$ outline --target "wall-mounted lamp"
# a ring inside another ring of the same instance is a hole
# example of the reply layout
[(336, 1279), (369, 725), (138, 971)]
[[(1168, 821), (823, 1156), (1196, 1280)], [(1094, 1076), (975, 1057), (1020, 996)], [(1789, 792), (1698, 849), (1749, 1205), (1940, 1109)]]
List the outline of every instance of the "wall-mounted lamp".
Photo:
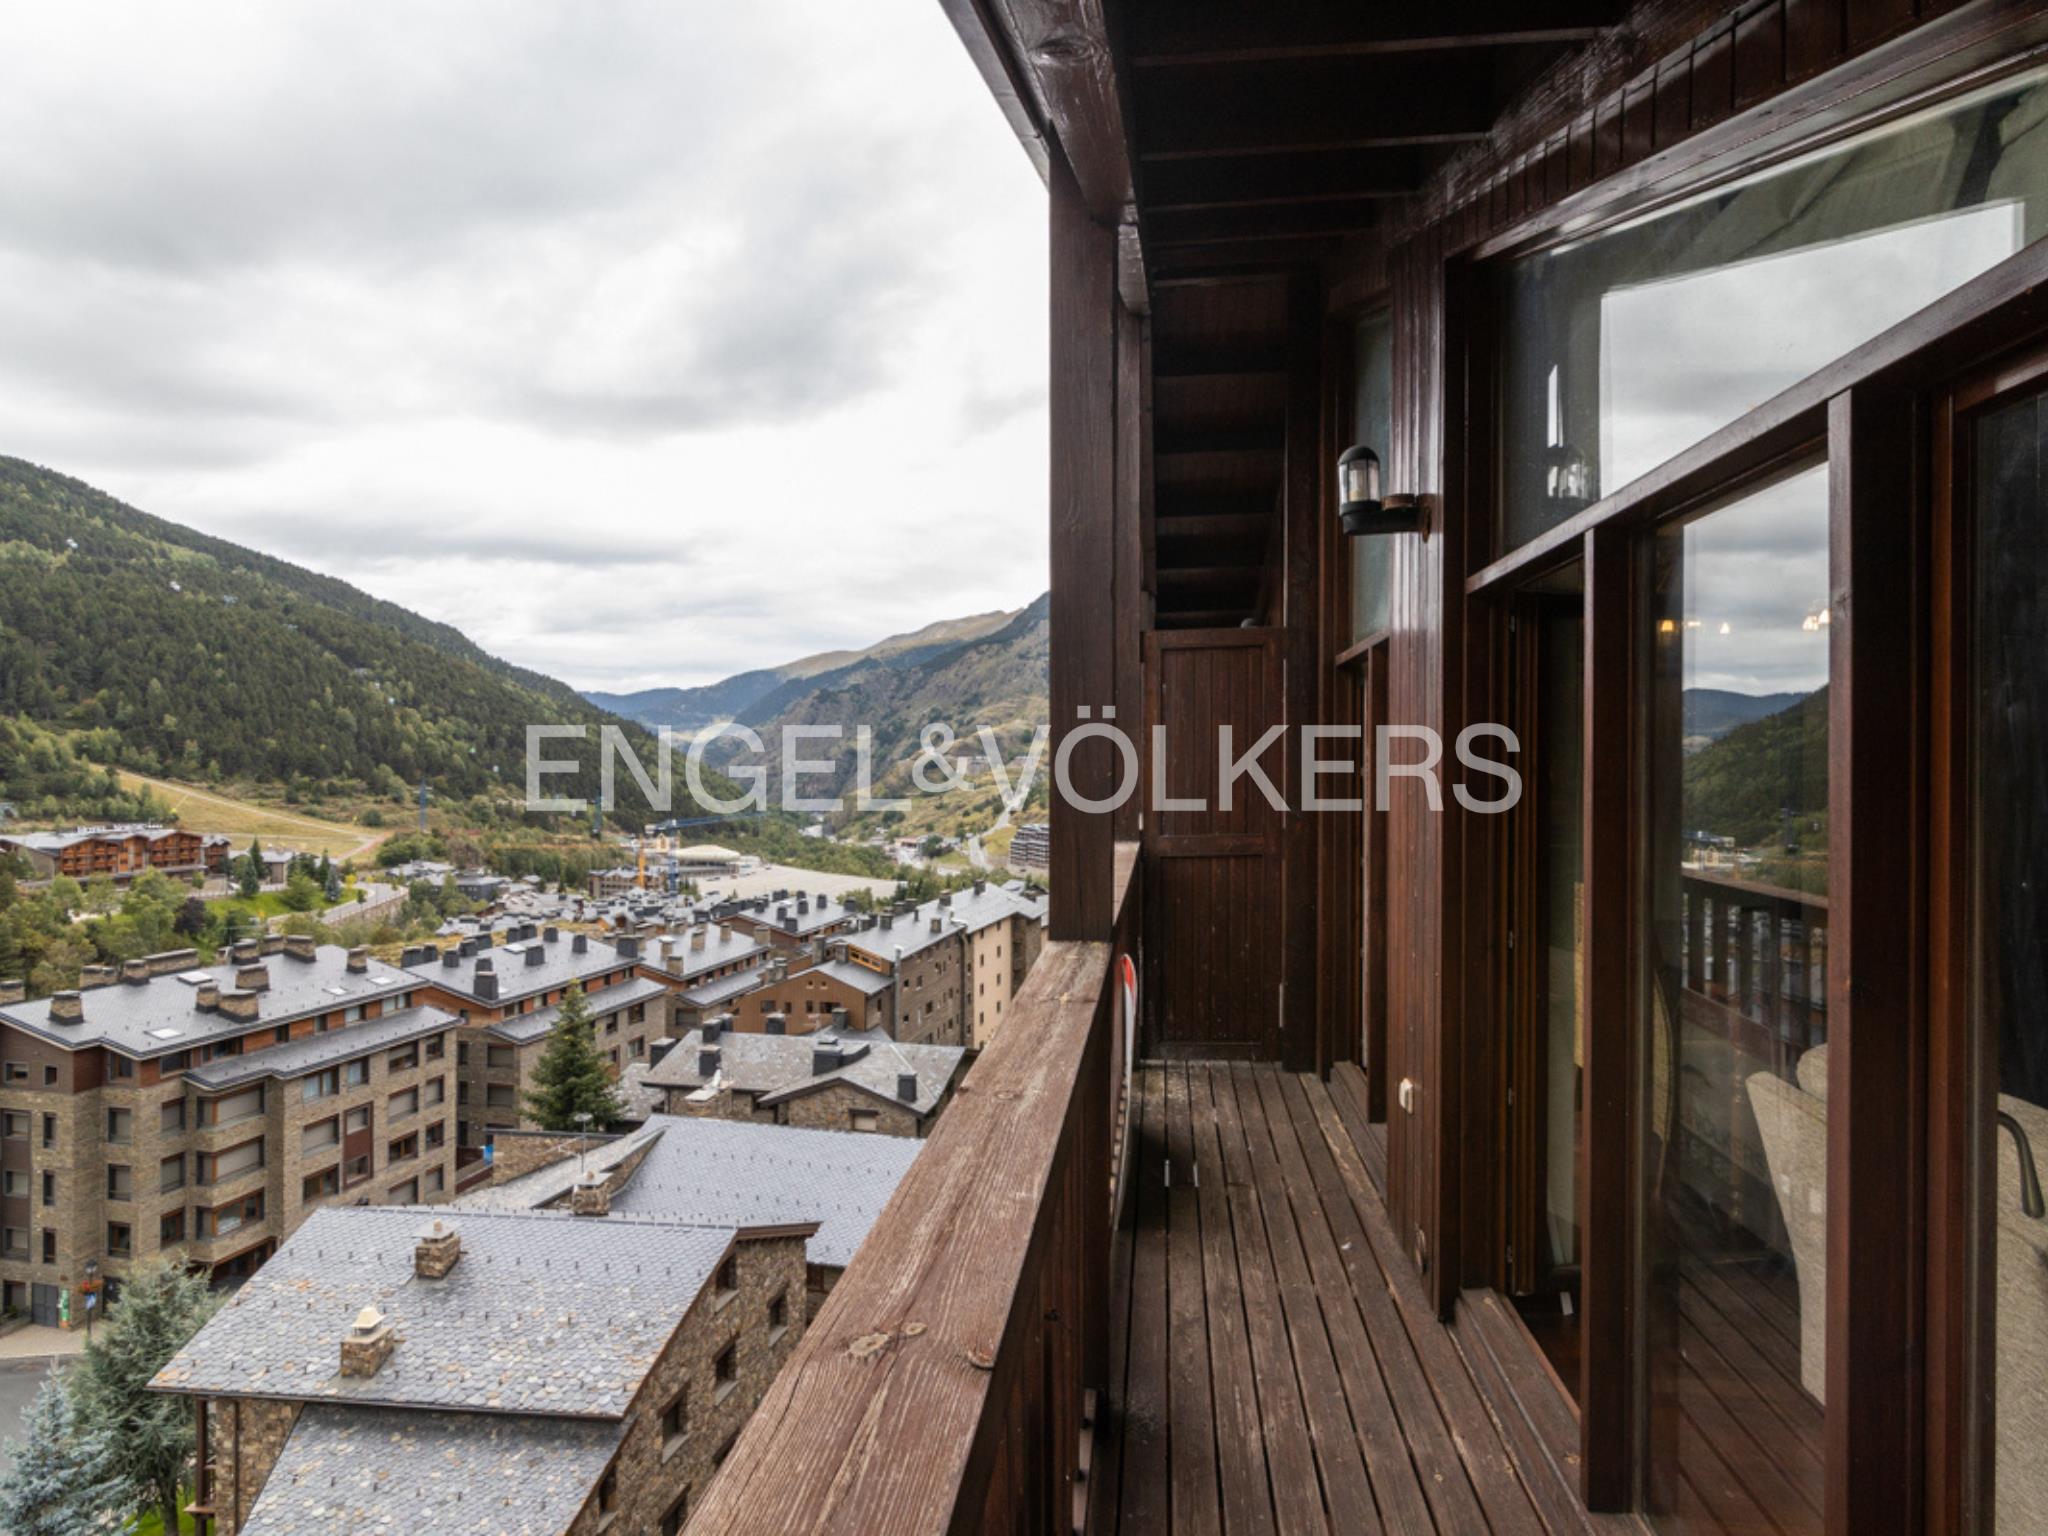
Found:
[(1591, 505), (1597, 498), (1592, 467), (1582, 452), (1567, 443), (1556, 443), (1546, 450), (1546, 495), (1552, 505), (1574, 512)]
[(1421, 506), (1417, 496), (1399, 494), (1382, 496), (1380, 485), (1380, 461), (1372, 448), (1361, 445), (1348, 448), (1338, 459), (1338, 475), (1340, 524), (1345, 535), (1355, 537), (1419, 531), (1421, 524)]

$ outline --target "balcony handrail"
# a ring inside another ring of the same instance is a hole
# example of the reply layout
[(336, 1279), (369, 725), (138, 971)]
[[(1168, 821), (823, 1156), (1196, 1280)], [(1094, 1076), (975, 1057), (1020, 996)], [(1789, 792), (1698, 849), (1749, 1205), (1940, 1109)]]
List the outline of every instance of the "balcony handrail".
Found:
[(1119, 1058), (1114, 953), (1136, 950), (1138, 901), (1133, 850), (1118, 849), (1117, 943), (1048, 941), (994, 1040), (980, 1056), (856, 1255), (773, 1383), (692, 1519), (693, 1527), (727, 1533), (868, 1536), (1072, 1529), (1085, 1392), (1105, 1375)]

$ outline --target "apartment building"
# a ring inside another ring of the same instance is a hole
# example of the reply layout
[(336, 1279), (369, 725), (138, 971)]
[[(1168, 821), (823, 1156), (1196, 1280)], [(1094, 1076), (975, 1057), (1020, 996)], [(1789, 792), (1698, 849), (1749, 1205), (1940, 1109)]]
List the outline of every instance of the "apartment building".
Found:
[(836, 939), (825, 946), (823, 956), (814, 950), (782, 951), (743, 978), (751, 984), (726, 994), (719, 1014), (732, 1032), (771, 1035), (809, 1035), (821, 1030), (888, 1030), (892, 1027), (894, 983), (890, 974), (850, 962), (844, 942)]
[(1015, 868), (1041, 873), (1048, 870), (1050, 862), (1051, 830), (1049, 823), (1040, 822), (1021, 825), (1013, 835), (1008, 854), (1009, 863)]
[(739, 928), (783, 948), (794, 948), (841, 933), (858, 924), (861, 914), (842, 899), (835, 900), (828, 892), (778, 891), (768, 896), (756, 897), (739, 904), (722, 918)]
[(427, 1003), (415, 978), (371, 961), (366, 951), (316, 945), (308, 938), (274, 938), (237, 946), (227, 963), (201, 967), (193, 950), (171, 951), (112, 968), (89, 967), (85, 988), (24, 1002), (19, 982), (0, 984), (0, 1276), (7, 1306), (47, 1323), (81, 1319), (87, 1263), (95, 1263), (112, 1297), (131, 1264), (163, 1254), (227, 1280), (252, 1272), (313, 1209), (330, 1201), (417, 1204), (454, 1193), (455, 1016)]
[(569, 1211), (328, 1210), (317, 1214), (157, 1376), (151, 1389), (191, 1399), (203, 1449), (192, 1508), (203, 1536), (261, 1532), (408, 1530), (439, 1536), (625, 1536), (675, 1536), (805, 1328), (805, 1245), (816, 1223), (608, 1221), (601, 1184)]
[(853, 966), (888, 977), (894, 982), (892, 1036), (901, 1041), (964, 1045), (984, 1043), (1002, 1021), (1002, 1014), (1042, 945), (1043, 901), (984, 880), (915, 907), (881, 913), (845, 940), (846, 959)]
[(808, 1036), (740, 1033), (727, 1028), (722, 1018), (690, 1031), (640, 1077), (644, 1087), (660, 1091), (668, 1114), (914, 1137), (927, 1135), (964, 1069), (967, 1052), (960, 1047), (897, 1043), (881, 1030), (846, 1032), (835, 1029)]
[(658, 980), (671, 990), (669, 1021), (671, 1033), (693, 1027), (718, 1010), (722, 1001), (751, 989), (756, 972), (777, 952), (773, 946), (750, 929), (727, 922), (696, 922), (676, 933), (656, 935), (642, 942), (641, 976)]
[(219, 874), (226, 872), (230, 857), (229, 839), (224, 834), (201, 834), (178, 827), (153, 824), (83, 827), (62, 831), (16, 833), (0, 837), (0, 854), (13, 853), (26, 862), (32, 880), (46, 880), (61, 875), (83, 882), (102, 875), (123, 883), (152, 868), (168, 875)]
[(439, 948), (429, 944), (408, 949), (401, 962), (425, 1001), (458, 1017), (458, 1142), (465, 1165), (480, 1156), (492, 1128), (531, 1126), (523, 1097), (570, 986), (581, 986), (591, 1011), (596, 1042), (617, 1074), (647, 1057), (650, 1041), (665, 1037), (667, 987), (640, 974), (640, 940), (625, 935), (611, 941), (520, 923), (509, 928), (503, 944), (490, 944), (480, 935)]

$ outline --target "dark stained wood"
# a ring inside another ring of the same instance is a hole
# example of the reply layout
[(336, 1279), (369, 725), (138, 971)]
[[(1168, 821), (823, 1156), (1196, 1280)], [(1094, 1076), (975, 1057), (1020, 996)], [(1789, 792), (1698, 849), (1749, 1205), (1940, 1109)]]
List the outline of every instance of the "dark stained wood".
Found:
[[(982, 34), (998, 41), (1006, 57), (1003, 77), (1029, 97), (1036, 121), (1058, 144), (1077, 185), (1083, 206), (1099, 221), (1114, 222), (1133, 199), (1125, 104), (1110, 44), (1102, 0), (971, 0), (980, 16)], [(963, 9), (970, 0), (948, 0)]]
[[(1049, 625), (1050, 766), (1084, 708), (1091, 714), (1116, 700), (1114, 613), (1117, 497), (1117, 236), (1091, 217), (1076, 183), (1056, 156), (1052, 172), (1050, 206), (1051, 376), (1050, 565), (1053, 592)], [(1113, 921), (1111, 878), (1114, 825), (1111, 814), (1084, 812), (1056, 791), (1051, 804), (1049, 933), (1055, 938), (1106, 939)], [(1082, 742), (1070, 756), (1069, 779), (1077, 795), (1096, 801), (1110, 799), (1118, 767), (1112, 744), (1098, 738)]]
[[(1921, 1022), (1924, 842), (1921, 817), (1925, 694), (1915, 557), (1916, 413), (1910, 394), (1871, 386), (1837, 396), (1830, 409), (1830, 658), (1829, 781), (1831, 822), (1867, 833), (1830, 841), (1827, 1399), (1845, 1409), (1828, 1415), (1827, 1502), (1849, 1529), (1877, 1529), (1920, 1505), (1920, 1399), (1897, 1385), (1909, 1379), (1920, 1350), (1923, 1167), (1919, 1131), (1925, 1042)], [(1858, 1261), (1872, 1251), (1893, 1256), (1882, 1266)]]
[(1585, 1057), (1582, 1067), (1583, 1125), (1576, 1176), (1580, 1202), (1582, 1367), (1580, 1381), (1582, 1494), (1592, 1510), (1623, 1510), (1633, 1497), (1636, 1413), (1633, 1389), (1637, 1303), (1634, 1177), (1637, 1160), (1633, 814), (1634, 626), (1632, 551), (1624, 534), (1604, 527), (1584, 536), (1585, 616), (1583, 877), (1585, 916), (1581, 995), (1585, 1000)]
[[(1114, 699), (1119, 719), (1141, 722), (1144, 712), (1141, 633), (1148, 625), (1152, 589), (1146, 579), (1148, 553), (1145, 523), (1145, 460), (1149, 454), (1150, 434), (1146, 411), (1145, 361), (1147, 320), (1120, 304), (1116, 315), (1115, 523), (1113, 533), (1112, 600), (1115, 611), (1130, 618), (1114, 627)], [(1134, 795), (1114, 812), (1113, 836), (1119, 841), (1135, 841), (1139, 834), (1142, 799)]]
[(1587, 40), (1617, 19), (1622, 7), (1611, 0), (1523, 0), (1511, 5), (1492, 0), (1465, 0), (1392, 13), (1291, 0), (1257, 7), (1193, 6), (1168, 0), (1151, 0), (1133, 7), (1129, 45), (1133, 67), (1144, 69), (1208, 63), (1328, 56), (1350, 57)]
[(1320, 610), (1322, 554), (1334, 508), (1326, 509), (1322, 361), (1322, 295), (1319, 284), (1304, 274), (1292, 282), (1289, 303), (1290, 367), (1285, 416), (1286, 469), (1282, 507), (1285, 718), (1289, 725), (1284, 784), (1290, 811), (1282, 825), (1285, 914), (1280, 1060), (1295, 1071), (1317, 1067), (1320, 1029), (1317, 981), (1317, 818), (1305, 810), (1299, 744), (1303, 729), (1321, 721)]
[(1162, 161), (1147, 168), (1145, 208), (1149, 214), (1189, 209), (1403, 196), (1419, 188), (1424, 172), (1423, 151), (1413, 148), (1385, 148), (1214, 160)]
[(1167, 1121), (1168, 1301), (1172, 1348), (1169, 1359), (1169, 1409), (1170, 1463), (1173, 1492), (1171, 1530), (1197, 1536), (1221, 1531), (1216, 1413), (1212, 1382), (1205, 1269), (1187, 1071), (1169, 1066), (1163, 1073)]

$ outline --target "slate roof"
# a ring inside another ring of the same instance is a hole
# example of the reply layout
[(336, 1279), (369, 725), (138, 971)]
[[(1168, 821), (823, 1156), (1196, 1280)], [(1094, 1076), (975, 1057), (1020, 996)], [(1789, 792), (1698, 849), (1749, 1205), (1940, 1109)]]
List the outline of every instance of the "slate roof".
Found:
[[(0, 1006), (0, 1019), (72, 1049), (104, 1044), (139, 1059), (184, 1050), (207, 1041), (403, 993), (419, 985), (418, 979), (404, 970), (371, 962), (367, 972), (349, 972), (345, 948), (322, 944), (310, 961), (279, 952), (262, 958), (270, 986), (256, 994), (259, 1014), (255, 1020), (234, 1019), (220, 1012), (200, 1012), (195, 1006), (196, 984), (180, 978), (203, 974), (225, 990), (234, 988), (238, 964), (231, 962), (155, 976), (145, 983), (119, 982), (86, 990), (81, 995), (84, 1018), (77, 1024), (50, 1023), (50, 998)], [(150, 1031), (175, 1028), (177, 1035), (158, 1039)]]
[[(410, 976), (485, 1006), (497, 1006), (539, 992), (563, 987), (572, 981), (583, 981), (607, 971), (639, 963), (619, 955), (612, 944), (591, 937), (583, 954), (573, 953), (572, 935), (564, 933), (551, 943), (540, 937), (513, 945), (501, 945), (480, 949), (451, 967), (437, 960), (410, 968)], [(479, 999), (474, 989), (476, 963), (488, 957), (499, 982), (496, 1000)], [(528, 946), (539, 946), (545, 957), (540, 963), (527, 964), (525, 957)]]
[[(612, 984), (585, 995), (593, 1020), (600, 1020), (626, 1007), (660, 997), (667, 989), (662, 983), (646, 978), (633, 978)], [(486, 1031), (489, 1035), (510, 1041), (523, 1043), (546, 1036), (560, 1016), (561, 1004), (555, 1004), (491, 1024)]]
[(894, 983), (889, 975), (846, 961), (828, 960), (795, 975), (824, 977), (838, 981), (870, 996), (888, 991)]
[[(690, 942), (690, 928), (665, 936), (672, 941), (670, 959), (665, 971), (667, 975), (686, 981), (705, 972), (768, 951), (770, 944), (752, 933), (736, 928), (729, 933), (722, 933), (717, 925), (708, 925), (703, 948), (692, 949)], [(643, 956), (650, 965), (661, 969), (658, 941), (643, 945)]]
[(681, 994), (683, 1001), (698, 1007), (712, 1006), (746, 994), (764, 985), (767, 978), (762, 967), (756, 967), (728, 977), (716, 979), (691, 988)]
[[(974, 932), (1002, 920), (1019, 915), (1036, 916), (1032, 902), (997, 885), (987, 885), (978, 894), (971, 887), (951, 893), (950, 904), (942, 905), (939, 898), (919, 905), (910, 913), (894, 916), (886, 930), (877, 924), (842, 936), (850, 947), (862, 950), (880, 960), (893, 962), (900, 947), (905, 959), (960, 930)], [(940, 933), (931, 932), (931, 919), (936, 915), (942, 922)]]
[(643, 1127), (624, 1135), (591, 1144), (581, 1159), (571, 1156), (512, 1179), (485, 1185), (447, 1203), (444, 1209), (514, 1212), (538, 1210), (569, 1194), (581, 1171), (609, 1172), (660, 1136), (660, 1127)]
[(242, 1528), (243, 1536), (331, 1536), (335, 1532), (416, 1532), (423, 1536), (529, 1536), (564, 1531), (588, 1501), (624, 1431), (617, 1423), (511, 1415), (439, 1412), (314, 1404), (302, 1414)]
[(187, 1082), (204, 1089), (223, 1088), (265, 1077), (285, 1079), (301, 1076), (324, 1067), (437, 1033), (457, 1025), (457, 1016), (432, 1007), (418, 1006), (319, 1034), (203, 1064), (186, 1072)]
[[(689, 1306), (734, 1240), (736, 1224), (598, 1220), (554, 1212), (512, 1213), (391, 1206), (320, 1208), (151, 1381), (155, 1390), (608, 1419), (620, 1418)], [(339, 1344), (364, 1306), (381, 1309), (400, 1338), (391, 1356), (373, 1376), (339, 1375)], [(419, 1280), (413, 1271), (417, 1237), (436, 1219), (454, 1227), (462, 1239), (462, 1256), (444, 1280)]]
[[(773, 1104), (841, 1081), (924, 1115), (932, 1112), (959, 1071), (966, 1054), (962, 1047), (896, 1043), (883, 1031), (840, 1030), (826, 1035), (779, 1036), (723, 1031), (715, 1044), (720, 1053), (719, 1077), (733, 1089), (760, 1096), (761, 1103)], [(650, 1087), (696, 1089), (708, 1080), (700, 1073), (703, 1031), (689, 1030), (661, 1062), (647, 1069), (642, 1079)], [(844, 1052), (860, 1052), (857, 1058), (834, 1072), (814, 1074), (815, 1047), (827, 1038), (839, 1040)], [(897, 1095), (899, 1073), (916, 1073), (916, 1099), (905, 1102)]]
[(744, 1225), (815, 1221), (821, 1225), (806, 1247), (810, 1263), (842, 1269), (849, 1263), (900, 1180), (925, 1143), (919, 1138), (873, 1135), (684, 1116), (653, 1115), (644, 1128), (660, 1135), (636, 1170), (610, 1198), (612, 1215), (651, 1216), (669, 1220)]

